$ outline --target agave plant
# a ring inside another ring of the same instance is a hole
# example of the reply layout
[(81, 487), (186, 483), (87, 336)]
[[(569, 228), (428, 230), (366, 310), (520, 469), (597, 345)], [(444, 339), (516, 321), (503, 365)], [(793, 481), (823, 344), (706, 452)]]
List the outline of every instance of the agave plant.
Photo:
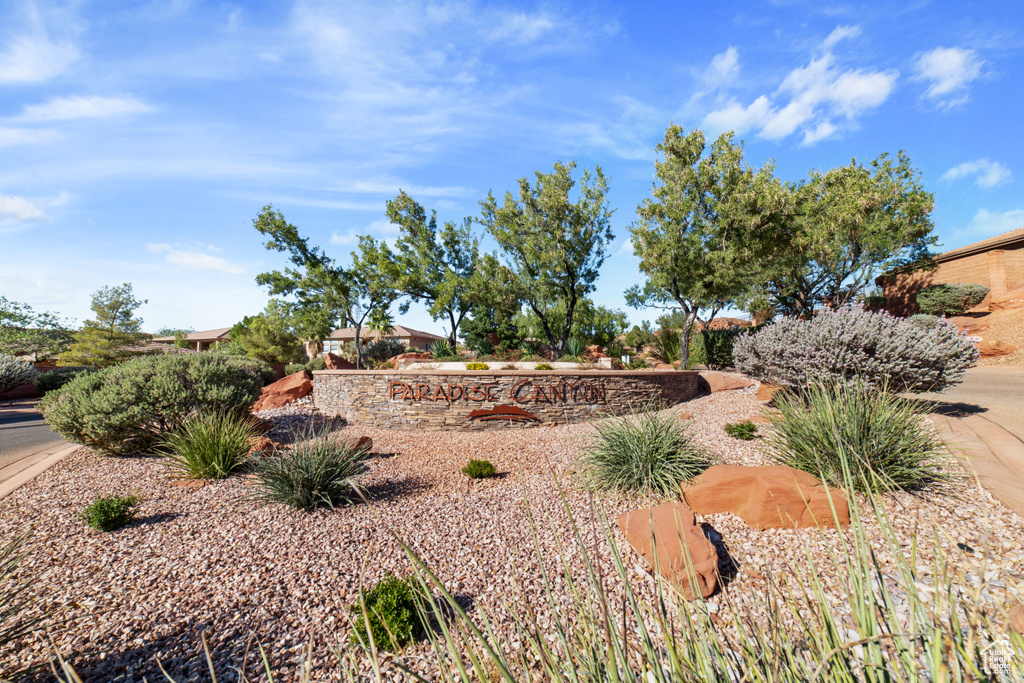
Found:
[(437, 340), (431, 345), (430, 350), (434, 360), (439, 360), (457, 357), (457, 354), (455, 350), (445, 338), (440, 340)]
[(584, 339), (577, 337), (572, 337), (565, 342), (564, 349), (564, 355), (576, 358), (582, 358), (587, 346), (586, 342)]

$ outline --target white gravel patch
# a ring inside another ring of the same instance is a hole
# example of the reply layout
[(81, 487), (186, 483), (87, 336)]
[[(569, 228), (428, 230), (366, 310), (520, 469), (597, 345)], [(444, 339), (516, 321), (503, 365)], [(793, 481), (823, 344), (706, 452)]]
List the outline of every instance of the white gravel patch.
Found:
[[(611, 519), (641, 502), (609, 494), (591, 495), (580, 488), (575, 463), (594, 427), (583, 425), (476, 432), (425, 432), (342, 427), (343, 435), (372, 437), (375, 455), (365, 482), (374, 503), (304, 514), (282, 506), (249, 507), (238, 502), (248, 486), (241, 475), (194, 489), (177, 485), (156, 457), (104, 458), (82, 449), (0, 502), (0, 543), (28, 527), (35, 543), (21, 574), (39, 578), (32, 590), (42, 606), (57, 609), (48, 635), (87, 681), (160, 681), (155, 654), (178, 680), (207, 680), (199, 638), (205, 633), (217, 655), (221, 680), (236, 680), (229, 666), (241, 666), (247, 638), (254, 633), (269, 651), (273, 665), (287, 681), (308, 643), (313, 642), (317, 680), (335, 680), (337, 668), (328, 648), (347, 635), (345, 608), (355, 599), (360, 583), (371, 584), (388, 573), (406, 574), (412, 569), (389, 528), (405, 539), (463, 603), (496, 619), (498, 628), (510, 632), (512, 610), (521, 614), (531, 604), (543, 625), (549, 618), (525, 503), (529, 503), (541, 525), (539, 539), (546, 561), (557, 565), (556, 531), (564, 542), (572, 536), (554, 480), (559, 478), (589, 549), (609, 564), (611, 552), (602, 538), (594, 536), (592, 500)], [(919, 536), (920, 581), (928, 583), (931, 566), (930, 537), (934, 533), (956, 571), (977, 576), (987, 549), (986, 571), (997, 584), (983, 598), (995, 606), (1017, 595), (1024, 575), (1024, 527), (1020, 518), (965, 480), (951, 497), (896, 495), (884, 500), (901, 541)], [(784, 585), (794, 564), (821, 563), (851, 537), (850, 531), (754, 531), (728, 513), (701, 518), (721, 535), (736, 568), (726, 593), (739, 604), (757, 604), (771, 579)], [(741, 442), (725, 435), (721, 425), (752, 417), (762, 409), (749, 390), (703, 396), (671, 410), (693, 415), (688, 421), (698, 441), (727, 463), (766, 464), (756, 442)], [(77, 515), (95, 496), (134, 493), (142, 499), (136, 522), (108, 535), (90, 530)], [(653, 599), (654, 583), (616, 528), (616, 540), (630, 567), (631, 581)], [(469, 481), (459, 470), (471, 458), (489, 458), (505, 476), (491, 480)], [(261, 414), (285, 429), (316, 415), (307, 403)], [(403, 663), (433, 672), (428, 644), (420, 642), (401, 653)], [(24, 662), (44, 662), (50, 643), (40, 636), (24, 644)], [(843, 600), (844, 578), (825, 571), (821, 578), (838, 605)], [(877, 524), (866, 525), (885, 567), (888, 560)], [(567, 601), (564, 579), (557, 570), (551, 575), (560, 600)], [(611, 576), (606, 583), (614, 604), (622, 589)], [(573, 564), (579, 563), (580, 550), (568, 542)], [(252, 652), (247, 663), (252, 672), (258, 661)], [(709, 603), (718, 606), (721, 591)]]

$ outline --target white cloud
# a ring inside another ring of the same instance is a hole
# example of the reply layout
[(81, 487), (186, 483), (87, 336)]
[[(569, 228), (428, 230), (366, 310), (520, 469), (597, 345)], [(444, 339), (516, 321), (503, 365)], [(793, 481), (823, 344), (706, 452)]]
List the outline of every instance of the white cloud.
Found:
[(0, 127), (0, 147), (23, 144), (32, 144), (46, 142), (56, 139), (58, 136), (57, 130), (47, 129), (13, 128)]
[(35, 121), (62, 120), (89, 118), (105, 118), (152, 111), (153, 107), (132, 97), (75, 96), (54, 98), (44, 104), (27, 105), (19, 119)]
[(231, 263), (221, 258), (206, 252), (218, 250), (211, 245), (198, 245), (192, 248), (185, 248), (165, 243), (149, 243), (146, 248), (152, 253), (165, 254), (165, 261), (172, 264), (191, 270), (199, 270), (216, 271), (231, 274), (243, 274), (246, 270), (240, 265)]
[(392, 238), (398, 235), (400, 227), (385, 219), (381, 219), (372, 222), (365, 228), (361, 229), (353, 228), (344, 233), (335, 231), (330, 238), (330, 243), (339, 246), (353, 246), (358, 244), (358, 237), (365, 235), (370, 236), (376, 239), (385, 239)]
[(718, 54), (713, 57), (709, 66), (704, 75), (704, 81), (713, 86), (718, 86), (726, 84), (734, 80), (739, 72), (739, 58), (737, 49), (731, 45), (726, 51)]
[(44, 34), (30, 36), (23, 36), (15, 38), (0, 55), (0, 84), (9, 83), (28, 83), (45, 81), (61, 73), (79, 57), (78, 49), (69, 42), (54, 43)]
[(979, 187), (991, 188), (1012, 179), (1012, 174), (1009, 168), (998, 162), (989, 161), (986, 157), (973, 161), (962, 163), (949, 169), (940, 177), (944, 180), (951, 181), (966, 177), (975, 176), (975, 182)]
[(631, 238), (629, 238), (624, 241), (616, 251), (617, 255), (624, 256), (633, 256), (634, 252), (633, 243)]
[(1024, 209), (1017, 209), (1000, 212), (994, 212), (984, 209), (979, 209), (966, 227), (955, 230), (945, 249), (951, 249), (999, 235), (1019, 228), (1024, 227)]
[(498, 16), (494, 26), (485, 30), (484, 35), (491, 40), (519, 43), (528, 43), (536, 41), (556, 28), (556, 22), (545, 14), (506, 13)]
[(39, 222), (45, 222), (47, 218), (43, 211), (34, 203), (22, 197), (10, 195), (0, 195), (0, 224)]
[(859, 35), (861, 29), (856, 26), (838, 26), (822, 43), (808, 64), (790, 71), (772, 95), (761, 95), (745, 106), (731, 98), (705, 116), (701, 126), (715, 132), (731, 129), (741, 132), (756, 130), (759, 136), (771, 140), (780, 140), (799, 132), (803, 132), (803, 144), (811, 145), (857, 126), (859, 118), (884, 103), (893, 91), (898, 76), (897, 72), (847, 68), (839, 66), (832, 49), (839, 41)]
[(923, 96), (943, 107), (948, 108), (964, 103), (969, 99), (967, 91), (969, 85), (981, 76), (984, 62), (977, 57), (975, 51), (966, 49), (938, 47), (919, 56), (915, 64), (915, 81), (925, 81), (929, 86)]

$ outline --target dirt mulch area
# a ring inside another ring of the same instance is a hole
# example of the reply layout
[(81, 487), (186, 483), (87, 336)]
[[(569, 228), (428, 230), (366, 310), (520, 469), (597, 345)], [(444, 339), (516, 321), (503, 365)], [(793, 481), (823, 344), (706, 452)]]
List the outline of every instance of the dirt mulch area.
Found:
[(1011, 344), (1017, 348), (1009, 355), (980, 359), (978, 365), (1001, 365), (1024, 366), (1024, 308), (993, 312), (978, 319), (988, 325), (988, 329), (980, 333), (983, 338), (991, 340), (997, 340)]
[[(282, 506), (253, 507), (240, 502), (250, 486), (241, 475), (197, 488), (178, 487), (155, 457), (107, 459), (82, 449), (0, 502), (0, 543), (26, 528), (32, 530), (35, 548), (20, 572), (38, 579), (31, 592), (42, 606), (57, 610), (49, 635), (87, 681), (161, 680), (154, 656), (179, 680), (206, 680), (199, 635), (206, 634), (216, 654), (220, 676), (242, 663), (247, 639), (253, 632), (269, 650), (273, 667), (288, 681), (308, 643), (313, 643), (316, 680), (335, 680), (338, 668), (327, 648), (347, 637), (346, 607), (355, 600), (358, 588), (391, 573), (406, 574), (411, 567), (389, 527), (406, 540), (474, 615), (484, 609), (504, 634), (512, 633), (512, 615), (534, 608), (542, 625), (551, 624), (526, 503), (538, 524), (536, 539), (545, 562), (557, 564), (561, 542), (573, 567), (581, 560), (553, 475), (564, 485), (565, 502), (577, 519), (586, 545), (610, 571), (610, 550), (595, 525), (595, 507), (611, 519), (642, 502), (608, 494), (591, 495), (580, 486), (577, 460), (594, 427), (583, 424), (559, 427), (459, 433), (344, 428), (342, 434), (373, 437), (375, 456), (365, 483), (374, 502), (305, 514)], [(983, 571), (1003, 585), (982, 597), (996, 606), (1011, 598), (1024, 577), (1024, 526), (1021, 519), (964, 479), (953, 497), (896, 495), (885, 499), (885, 508), (902, 540), (920, 534), (919, 579), (927, 585), (932, 567), (929, 540), (934, 532), (956, 571), (972, 577)], [(728, 599), (761, 612), (768, 581), (783, 582), (810, 559), (828, 568), (828, 556), (850, 541), (850, 531), (786, 530), (756, 531), (728, 513), (700, 519), (723, 538), (719, 548), (729, 556)], [(699, 442), (727, 463), (759, 464), (767, 461), (755, 442), (741, 442), (724, 435), (722, 425), (757, 414), (761, 408), (750, 392), (734, 391), (699, 398), (670, 411), (692, 415), (687, 421)], [(104, 534), (88, 529), (78, 517), (82, 508), (98, 495), (135, 493), (143, 499), (136, 521), (120, 531)], [(615, 539), (629, 566), (629, 581), (653, 602), (656, 582), (616, 529)], [(403, 662), (439, 680), (427, 643), (418, 643), (399, 654)], [(470, 482), (459, 471), (469, 458), (489, 458), (504, 477)], [(821, 577), (839, 612), (843, 613), (845, 578), (825, 568)], [(51, 645), (41, 637), (25, 644), (23, 661), (43, 662)], [(556, 567), (550, 578), (559, 604), (569, 604), (566, 579)], [(884, 569), (889, 561), (880, 529), (867, 524)], [(614, 604), (621, 604), (621, 584), (611, 576), (606, 583)], [(725, 597), (719, 592), (707, 602), (709, 611), (719, 610)], [(250, 652), (247, 667), (257, 669), (256, 654)], [(985, 548), (991, 559), (981, 568)], [(394, 681), (401, 676), (386, 664)]]

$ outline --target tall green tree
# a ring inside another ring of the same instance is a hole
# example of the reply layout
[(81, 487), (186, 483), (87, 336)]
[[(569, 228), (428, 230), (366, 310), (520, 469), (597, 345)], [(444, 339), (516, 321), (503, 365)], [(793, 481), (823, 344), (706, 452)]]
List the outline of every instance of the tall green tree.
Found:
[[(627, 316), (623, 311), (610, 309), (596, 304), (589, 297), (581, 300), (578, 304), (571, 328), (565, 338), (579, 338), (590, 344), (606, 346), (629, 328)], [(538, 338), (544, 335), (539, 317), (528, 308), (521, 311), (514, 319), (516, 327), (524, 337)], [(564, 330), (566, 315), (563, 307), (560, 302), (546, 311), (549, 324), (560, 337)]]
[[(592, 173), (584, 169), (578, 182), (572, 178), (576, 162), (556, 163), (552, 173), (537, 172), (534, 186), (526, 176), (518, 181), (518, 194), (508, 192), (500, 206), (491, 192), (481, 204), (482, 214), (480, 221), (499, 245), (503, 257), (517, 278), (517, 289), (524, 302), (537, 317), (549, 346), (560, 355), (571, 331), (579, 302), (594, 290), (599, 270), (605, 259), (607, 247), (614, 237), (610, 227), (611, 211), (606, 204), (607, 182), (600, 166)], [(549, 312), (559, 303), (564, 311), (565, 321), (560, 334), (549, 318)]]
[(787, 198), (780, 183), (774, 177), (770, 163), (756, 171), (744, 164), (742, 144), (734, 144), (732, 132), (720, 135), (708, 149), (703, 132), (697, 129), (689, 134), (673, 123), (656, 149), (664, 158), (655, 162), (655, 177), (652, 193), (637, 209), (638, 220), (630, 226), (634, 252), (640, 259), (639, 269), (646, 281), (626, 291), (626, 303), (637, 308), (677, 309), (685, 316), (680, 337), (681, 368), (688, 368), (690, 329), (703, 311), (707, 323), (725, 306), (741, 302), (751, 291), (755, 263), (766, 255), (763, 246), (772, 243), (770, 237)]
[(93, 365), (99, 367), (106, 367), (137, 354), (136, 348), (149, 336), (141, 332), (143, 319), (135, 317), (135, 311), (148, 300), (135, 299), (131, 283), (125, 283), (119, 287), (104, 287), (93, 293), (91, 307), (96, 319), (85, 321), (82, 330), (75, 334), (73, 343), (67, 353), (61, 355), (61, 363), (67, 365)]
[(812, 171), (807, 180), (788, 186), (789, 202), (783, 239), (786, 248), (763, 263), (761, 280), (768, 283), (767, 293), (778, 311), (807, 318), (820, 306), (839, 308), (853, 302), (883, 272), (913, 263), (929, 264), (936, 240), (930, 215), (934, 205), (934, 196), (923, 189), (919, 173), (901, 150), (894, 159), (883, 153), (866, 166), (854, 159), (848, 164), (825, 172)]
[(447, 221), (439, 231), (435, 210), (428, 217), (424, 208), (401, 190), (396, 198), (387, 202), (387, 216), (392, 224), (399, 226), (400, 233), (392, 250), (385, 242), (366, 237), (359, 238), (360, 261), (376, 267), (397, 292), (409, 298), (399, 308), (404, 315), (413, 301), (425, 303), (434, 320), (447, 318), (450, 344), (455, 347), (460, 327), (467, 314), (479, 303), (488, 284), (483, 277), (479, 241), (472, 233), (472, 220), (467, 218), (460, 224)]
[(303, 346), (293, 329), (291, 306), (286, 302), (272, 299), (261, 313), (254, 316), (248, 316), (233, 326), (230, 332), (230, 353), (260, 360), (270, 363), (286, 364), (303, 360)]
[(34, 361), (41, 361), (60, 354), (68, 349), (74, 338), (74, 333), (69, 322), (52, 312), (37, 313), (29, 304), (12, 301), (0, 295), (0, 353), (16, 356), (32, 356)]
[(281, 213), (267, 205), (253, 222), (255, 229), (269, 238), (265, 246), (269, 250), (288, 253), (291, 265), (283, 271), (271, 271), (257, 275), (257, 282), (269, 288), (271, 294), (289, 296), (294, 300), (293, 318), (308, 352), (315, 349), (315, 356), (322, 348), (322, 341), (339, 321), (356, 327), (356, 367), (362, 367), (361, 346), (361, 329), (371, 311), (391, 304), (397, 297), (395, 290), (374, 264), (358, 260), (354, 253), (352, 269), (343, 268), (307, 238), (301, 236), (295, 226), (287, 222)]

